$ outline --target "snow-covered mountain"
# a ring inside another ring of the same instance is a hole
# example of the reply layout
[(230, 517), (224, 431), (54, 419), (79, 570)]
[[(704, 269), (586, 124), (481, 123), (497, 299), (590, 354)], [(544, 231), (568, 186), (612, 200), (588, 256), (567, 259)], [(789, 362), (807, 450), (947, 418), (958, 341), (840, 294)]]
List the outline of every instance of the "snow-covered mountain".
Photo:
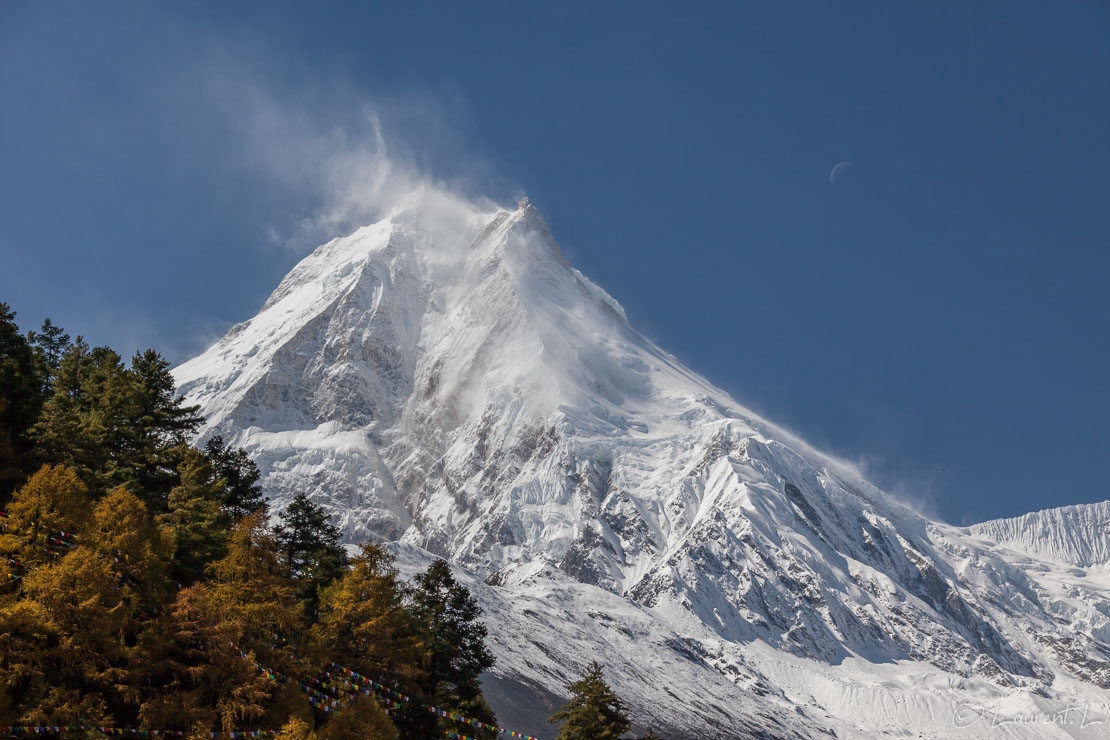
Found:
[(612, 682), (646, 721), (676, 737), (818, 736), (823, 735), (1097, 737), (1110, 730), (1110, 542), (1107, 503), (960, 528), (928, 520), (869, 484), (858, 472), (747, 410), (635, 331), (616, 301), (568, 264), (538, 212), (525, 199), (514, 209), (480, 207), (435, 188), (415, 191), (380, 222), (323, 245), (293, 269), (255, 317), (237, 326), (207, 352), (174, 370), (180, 389), (209, 419), (203, 434), (220, 433), (255, 455), (277, 508), (302, 490), (337, 514), (351, 542), (370, 537), (394, 541), (402, 567), (415, 568), (434, 555), (447, 557), (483, 603), (499, 661), (486, 684), (503, 720), (537, 736), (566, 682), (592, 657), (606, 661)]

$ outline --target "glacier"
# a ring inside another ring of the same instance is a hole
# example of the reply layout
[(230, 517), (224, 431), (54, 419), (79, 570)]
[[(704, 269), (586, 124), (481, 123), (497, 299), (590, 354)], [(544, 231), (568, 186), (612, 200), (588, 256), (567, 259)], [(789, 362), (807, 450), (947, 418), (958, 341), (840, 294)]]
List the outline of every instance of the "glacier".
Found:
[(555, 734), (543, 721), (566, 694), (564, 686), (593, 657), (606, 663), (611, 684), (634, 707), (639, 725), (670, 737), (1101, 737), (1110, 732), (1110, 503), (1058, 509), (962, 528), (931, 520), (870, 484), (860, 472), (742, 406), (633, 329), (618, 302), (569, 264), (538, 210), (525, 199), (512, 208), (479, 204), (430, 185), (403, 198), (383, 220), (320, 246), (287, 275), (255, 317), (235, 326), (209, 350), (173, 369), (180, 390), (208, 419), (200, 437), (218, 434), (250, 451), (263, 473), (265, 492), (277, 510), (303, 490), (335, 516), (350, 543), (371, 539), (392, 543), (402, 570), (413, 573), (434, 557), (446, 558), (482, 604), (497, 662), (484, 683), (502, 723), (544, 738)]

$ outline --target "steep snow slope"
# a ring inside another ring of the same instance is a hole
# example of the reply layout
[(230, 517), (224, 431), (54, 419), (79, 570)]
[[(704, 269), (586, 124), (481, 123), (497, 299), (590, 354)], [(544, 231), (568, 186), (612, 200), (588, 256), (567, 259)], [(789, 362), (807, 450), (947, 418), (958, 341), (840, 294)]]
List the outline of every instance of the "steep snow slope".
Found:
[[(605, 663), (610, 683), (635, 706), (640, 732), (652, 728), (668, 738), (807, 737), (1058, 738), (1104, 738), (1110, 724), (1110, 707), (1105, 690), (1067, 676), (1057, 676), (1050, 691), (1020, 690), (977, 676), (960, 676), (914, 660), (878, 660), (851, 654), (832, 662), (784, 653), (763, 642), (730, 643), (696, 620), (672, 620), (657, 610), (641, 607), (595, 586), (575, 582), (548, 566), (512, 586), (491, 587), (459, 567), (455, 573), (480, 600), (499, 663), (485, 681), (487, 695), (504, 724), (550, 740), (556, 733), (543, 721), (560, 701), (560, 684), (594, 658)], [(1110, 570), (1079, 574), (1055, 574), (1035, 565), (1036, 575), (1025, 585), (1060, 612), (1079, 601), (1072, 592), (1079, 582), (1087, 595), (1110, 588)], [(398, 544), (399, 565), (411, 577), (434, 557), (418, 548)], [(1082, 635), (1082, 623), (1068, 623), (1072, 634)]]
[[(181, 390), (209, 417), (204, 434), (221, 433), (255, 454), (277, 507), (303, 489), (340, 517), (348, 539), (380, 538), (446, 557), (473, 575), (498, 636), (499, 666), (491, 677), (509, 697), (518, 686), (556, 694), (588, 655), (603, 655), (621, 669), (615, 679), (645, 714), (679, 735), (743, 738), (762, 726), (772, 734), (904, 732), (912, 714), (914, 733), (945, 737), (960, 701), (1002, 702), (1007, 712), (1090, 700), (1110, 686), (1109, 607), (1105, 581), (1085, 571), (1041, 562), (1032, 546), (1016, 554), (992, 541), (1010, 536), (1004, 527), (964, 530), (925, 520), (866, 482), (859, 474), (750, 412), (637, 333), (615, 301), (569, 265), (539, 214), (526, 200), (513, 209), (481, 208), (429, 188), (413, 194), (381, 222), (321, 246), (286, 277), (256, 317), (234, 328), (206, 353), (174, 370)], [(1082, 552), (1097, 553), (1097, 524)], [(1063, 541), (1073, 520), (1064, 518), (1054, 535)], [(528, 636), (546, 635), (546, 645), (529, 647)]]
[(1070, 506), (1035, 512), (1016, 517), (983, 522), (969, 528), (972, 533), (985, 537), (1012, 549), (1048, 560), (1078, 566), (1091, 566), (1110, 562), (1110, 501), (1091, 504)]

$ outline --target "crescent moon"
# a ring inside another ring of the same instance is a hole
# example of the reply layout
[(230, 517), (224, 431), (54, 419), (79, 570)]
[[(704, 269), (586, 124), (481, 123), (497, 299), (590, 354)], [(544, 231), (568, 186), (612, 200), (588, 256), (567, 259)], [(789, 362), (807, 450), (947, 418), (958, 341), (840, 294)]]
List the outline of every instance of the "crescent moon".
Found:
[(836, 164), (831, 170), (829, 176), (830, 184), (835, 184), (836, 177), (845, 169), (854, 165), (854, 163), (847, 161)]

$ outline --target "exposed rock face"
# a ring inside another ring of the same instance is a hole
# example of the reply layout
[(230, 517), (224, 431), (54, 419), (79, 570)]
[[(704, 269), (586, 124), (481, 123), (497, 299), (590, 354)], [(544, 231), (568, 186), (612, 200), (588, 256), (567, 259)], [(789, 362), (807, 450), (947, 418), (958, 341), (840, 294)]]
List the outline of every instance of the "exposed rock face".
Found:
[(404, 561), (416, 564), (430, 552), (460, 565), (485, 604), (500, 661), (491, 680), (506, 702), (563, 693), (562, 683), (593, 656), (610, 662), (614, 683), (656, 727), (698, 738), (891, 731), (946, 737), (956, 732), (949, 719), (963, 701), (1016, 714), (1089, 700), (1110, 684), (1109, 504), (1056, 510), (962, 529), (927, 520), (876, 489), (853, 470), (753, 414), (635, 332), (615, 301), (568, 264), (539, 214), (525, 201), (514, 209), (482, 209), (434, 190), (410, 195), (387, 219), (322, 246), (290, 272), (256, 317), (236, 327), (206, 353), (174, 370), (181, 390), (207, 414), (206, 435), (218, 432), (255, 454), (277, 508), (303, 490), (338, 515), (351, 542), (371, 537), (395, 541)]

